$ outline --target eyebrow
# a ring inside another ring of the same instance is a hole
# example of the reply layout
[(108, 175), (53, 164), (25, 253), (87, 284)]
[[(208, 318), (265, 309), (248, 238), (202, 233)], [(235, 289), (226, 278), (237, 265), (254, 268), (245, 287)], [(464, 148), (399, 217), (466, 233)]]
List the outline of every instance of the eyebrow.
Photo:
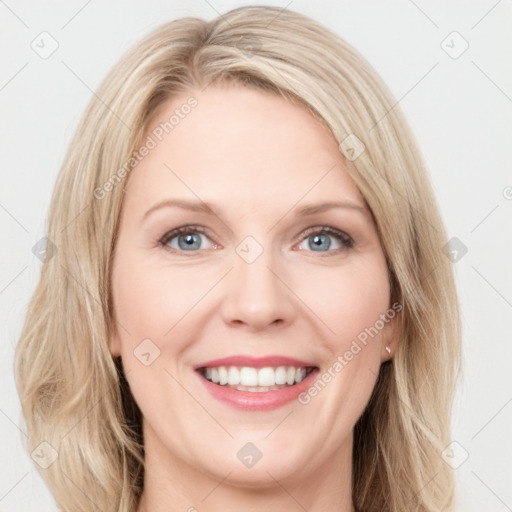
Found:
[[(155, 211), (165, 208), (171, 208), (175, 207), (191, 211), (209, 213), (219, 216), (220, 212), (213, 207), (213, 205), (203, 201), (194, 201), (178, 199), (166, 199), (157, 203), (147, 210), (143, 216), (143, 221)], [(365, 217), (370, 213), (367, 207), (359, 204), (348, 201), (330, 201), (325, 203), (305, 205), (294, 213), (298, 217), (303, 217), (315, 214), (338, 208), (353, 210), (362, 213)]]

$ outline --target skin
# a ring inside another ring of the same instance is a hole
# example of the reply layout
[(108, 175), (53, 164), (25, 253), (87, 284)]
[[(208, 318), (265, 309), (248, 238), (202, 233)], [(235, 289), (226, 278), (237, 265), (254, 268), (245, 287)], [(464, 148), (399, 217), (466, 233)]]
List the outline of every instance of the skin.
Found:
[[(314, 362), (325, 372), (365, 328), (371, 326), (390, 306), (390, 292), (385, 259), (372, 217), (359, 190), (345, 171), (344, 159), (332, 135), (308, 111), (277, 96), (238, 85), (223, 83), (176, 97), (161, 106), (148, 127), (147, 136), (192, 94), (199, 103), (130, 173), (122, 209), (112, 275), (114, 310), (119, 327), (111, 340), (111, 355), (121, 356), (131, 391), (143, 414), (146, 467), (144, 491), (138, 511), (226, 511), (274, 510), (352, 511), (351, 478), (353, 428), (369, 400), (382, 362), (390, 358), (397, 345), (397, 315), (305, 406), (295, 401), (272, 411), (240, 411), (216, 400), (208, 393), (192, 368), (200, 362), (239, 354), (256, 356), (281, 355)], [(161, 238), (176, 227), (198, 224), (206, 229), (199, 250), (180, 250), (177, 237), (163, 245)], [(330, 226), (349, 235), (355, 244), (349, 249), (331, 234), (331, 248), (315, 251), (306, 229)], [(211, 203), (215, 212), (196, 212), (174, 207), (159, 208), (143, 219), (145, 213), (158, 202), (171, 198)], [(336, 208), (299, 218), (294, 213), (303, 206), (339, 200), (362, 208)], [(249, 265), (234, 249), (249, 235), (261, 245), (263, 253)], [(140, 341), (149, 338), (160, 353), (148, 367), (133, 354)], [(245, 467), (235, 455), (249, 441), (264, 454), (252, 468)]]

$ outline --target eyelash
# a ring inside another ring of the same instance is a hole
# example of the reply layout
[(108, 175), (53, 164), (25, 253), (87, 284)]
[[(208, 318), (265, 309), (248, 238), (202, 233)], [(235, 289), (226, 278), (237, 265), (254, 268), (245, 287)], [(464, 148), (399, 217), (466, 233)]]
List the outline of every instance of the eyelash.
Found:
[[(320, 256), (330, 255), (339, 253), (341, 251), (350, 249), (354, 247), (354, 241), (349, 235), (344, 232), (329, 226), (315, 226), (305, 230), (302, 234), (301, 242), (310, 236), (326, 234), (334, 237), (338, 239), (342, 246), (341, 248), (327, 251), (318, 251)], [(190, 251), (178, 250), (171, 248), (167, 245), (172, 239), (178, 236), (197, 233), (206, 235), (207, 230), (201, 226), (190, 225), (177, 228), (166, 233), (159, 241), (159, 243), (162, 247), (170, 252), (177, 253), (175, 252), (184, 253), (188, 252), (195, 253), (199, 251)], [(310, 252), (318, 252), (316, 251), (307, 251)]]

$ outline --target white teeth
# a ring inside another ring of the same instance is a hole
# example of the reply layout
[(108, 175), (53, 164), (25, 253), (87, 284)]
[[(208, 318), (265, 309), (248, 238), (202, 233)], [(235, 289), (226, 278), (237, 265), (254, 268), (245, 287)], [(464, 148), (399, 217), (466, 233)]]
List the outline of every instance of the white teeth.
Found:
[(286, 379), (286, 383), (289, 385), (293, 385), (295, 381), (295, 368), (293, 367), (289, 367), (287, 368)]
[(268, 391), (294, 385), (303, 381), (307, 377), (308, 372), (306, 367), (290, 367), (280, 366), (276, 368), (271, 367), (255, 368), (252, 367), (221, 366), (212, 368), (205, 368), (202, 375), (208, 380), (216, 384), (229, 386), (242, 391), (261, 392)]
[(239, 386), (234, 386), (233, 388), (240, 391), (261, 392), (265, 392), (282, 389), (282, 388), (286, 386), (277, 386), (279, 385), (271, 386), (259, 386), (257, 387), (247, 386), (237, 385)]
[(228, 383), (230, 386), (234, 386), (240, 384), (240, 373), (237, 367), (229, 367), (228, 374)]
[(295, 380), (298, 384), (299, 383), (305, 378), (306, 374), (306, 370), (303, 368), (297, 368), (296, 371), (295, 376)]
[(246, 386), (258, 386), (258, 372), (256, 368), (248, 367), (242, 367), (240, 371), (240, 384)]
[(286, 383), (286, 368), (283, 366), (281, 366), (275, 369), (275, 384), (278, 385), (282, 385)]
[(224, 367), (220, 367), (218, 368), (219, 378), (219, 383), (220, 385), (224, 385), (228, 383), (228, 373), (226, 368)]
[(275, 372), (273, 368), (269, 367), (263, 367), (258, 372), (258, 386), (271, 386), (276, 384), (275, 380)]

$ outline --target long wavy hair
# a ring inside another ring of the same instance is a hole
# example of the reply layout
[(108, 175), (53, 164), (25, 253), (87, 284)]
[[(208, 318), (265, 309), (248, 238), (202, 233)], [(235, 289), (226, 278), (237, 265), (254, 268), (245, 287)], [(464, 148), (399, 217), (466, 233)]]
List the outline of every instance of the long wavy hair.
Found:
[[(450, 508), (454, 492), (454, 475), (440, 454), (450, 442), (450, 422), (453, 396), (460, 368), (460, 338), (459, 309), (451, 261), (442, 253), (446, 240), (445, 231), (415, 139), (392, 94), (366, 60), (345, 41), (318, 23), (299, 13), (268, 6), (247, 6), (233, 10), (209, 22), (191, 16), (162, 24), (133, 47), (110, 71), (91, 100), (65, 156), (53, 193), (48, 218), (48, 248), (37, 287), (31, 300), (15, 356), (16, 381), (28, 434), (27, 451), (46, 449), (46, 464), (36, 466), (59, 506), (68, 512), (91, 511), (97, 507), (106, 512), (135, 512), (143, 489), (144, 453), (140, 413), (127, 384), (120, 359), (112, 357), (108, 347), (115, 324), (111, 296), (111, 270), (124, 184), (134, 163), (133, 154), (143, 143), (143, 135), (158, 106), (174, 96), (225, 80), (277, 94), (288, 101), (303, 105), (329, 128), (343, 153), (348, 172), (359, 188), (373, 213), (391, 278), (391, 300), (403, 304), (399, 345), (392, 359), (382, 364), (374, 392), (354, 431), (352, 499), (358, 510), (369, 512), (435, 512)], [(359, 157), (346, 149), (356, 141)]]

